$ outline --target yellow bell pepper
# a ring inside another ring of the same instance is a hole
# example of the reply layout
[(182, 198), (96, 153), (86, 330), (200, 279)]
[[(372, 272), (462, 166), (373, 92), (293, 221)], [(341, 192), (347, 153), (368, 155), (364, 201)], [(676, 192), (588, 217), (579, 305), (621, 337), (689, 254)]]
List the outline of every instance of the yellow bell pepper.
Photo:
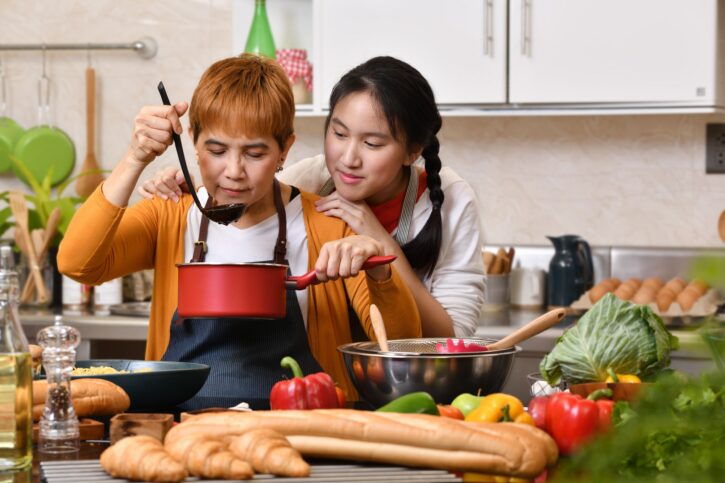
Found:
[(527, 412), (525, 411), (513, 420), (516, 423), (527, 424), (533, 426), (535, 426), (535, 421), (534, 423), (533, 417)]
[[(472, 411), (466, 416), (465, 421), (478, 422), (498, 422), (505, 419), (508, 421), (516, 421), (518, 417), (525, 413), (523, 405), (516, 397), (507, 394), (499, 393), (495, 393), (482, 398), (477, 408)], [(504, 417), (507, 412), (507, 418)]]
[(608, 372), (609, 376), (606, 378), (605, 383), (642, 383), (639, 377), (635, 375), (631, 374), (615, 374), (613, 370), (609, 368)]
[(463, 482), (473, 482), (480, 483), (478, 482), (491, 483), (529, 483), (531, 480), (514, 477), (503, 476), (478, 473), (467, 472), (463, 474)]

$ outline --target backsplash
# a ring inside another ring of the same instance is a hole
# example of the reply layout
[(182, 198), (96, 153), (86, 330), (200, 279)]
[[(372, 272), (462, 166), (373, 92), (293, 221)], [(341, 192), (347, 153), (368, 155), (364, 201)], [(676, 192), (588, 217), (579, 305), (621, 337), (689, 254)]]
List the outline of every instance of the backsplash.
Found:
[[(484, 240), (488, 244), (545, 245), (545, 235), (576, 233), (595, 245), (722, 247), (716, 230), (718, 216), (725, 207), (725, 176), (705, 175), (705, 125), (709, 122), (725, 122), (722, 116), (664, 115), (660, 116), (609, 116), (445, 118), (441, 136), (441, 159), (469, 181), (479, 197)], [(143, 104), (158, 103), (156, 84), (163, 79), (172, 100), (189, 99), (200, 74), (213, 61), (232, 54), (231, 0), (173, 1), (53, 0), (4, 0), (0, 5), (0, 43), (83, 42), (130, 42), (146, 35), (157, 39), (158, 56), (147, 61), (130, 52), (92, 52), (90, 61), (97, 72), (97, 158), (104, 169), (111, 169), (126, 150), (135, 115)], [(85, 155), (85, 104), (84, 71), (87, 65), (86, 52), (48, 52), (46, 69), (52, 85), (52, 108), (57, 125), (73, 138), (77, 152), (76, 173)], [(36, 124), (37, 82), (42, 70), (40, 52), (0, 52), (8, 86), (9, 115), (26, 128)], [(298, 139), (288, 159), (293, 160), (321, 153), (323, 120), (318, 118), (299, 118), (296, 126)], [(21, 186), (10, 174), (1, 174), (0, 190)], [(171, 149), (157, 163), (158, 168), (178, 163)], [(194, 159), (190, 140), (183, 138), (188, 159)]]

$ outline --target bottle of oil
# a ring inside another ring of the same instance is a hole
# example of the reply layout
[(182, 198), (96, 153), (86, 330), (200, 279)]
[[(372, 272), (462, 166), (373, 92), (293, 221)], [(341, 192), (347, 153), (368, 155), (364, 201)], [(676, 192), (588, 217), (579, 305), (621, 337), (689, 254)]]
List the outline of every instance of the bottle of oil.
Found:
[(0, 247), (0, 471), (9, 471), (22, 469), (28, 467), (32, 460), (32, 363), (26, 338), (19, 322), (18, 311), (19, 288), (18, 275), (14, 268), (12, 247), (5, 245)]

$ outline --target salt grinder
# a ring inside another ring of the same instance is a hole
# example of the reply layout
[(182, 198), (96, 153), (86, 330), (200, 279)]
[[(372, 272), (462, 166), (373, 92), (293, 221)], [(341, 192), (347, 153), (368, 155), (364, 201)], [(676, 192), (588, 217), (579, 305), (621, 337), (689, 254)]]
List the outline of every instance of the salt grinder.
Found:
[(80, 332), (74, 328), (63, 324), (61, 316), (56, 316), (54, 324), (39, 331), (37, 335), (37, 342), (43, 348), (42, 359), (48, 383), (48, 391), (45, 405), (39, 425), (39, 437), (38, 450), (47, 453), (62, 453), (78, 451), (80, 444), (79, 422), (74, 409), (71, 398), (71, 374), (75, 364), (76, 349), (80, 342)]

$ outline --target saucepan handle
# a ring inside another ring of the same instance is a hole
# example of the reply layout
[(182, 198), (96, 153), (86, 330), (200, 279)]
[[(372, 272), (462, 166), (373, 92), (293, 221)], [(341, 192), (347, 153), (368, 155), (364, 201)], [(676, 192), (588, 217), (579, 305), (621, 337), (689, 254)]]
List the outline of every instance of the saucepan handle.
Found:
[[(316, 284), (321, 282), (316, 276), (316, 272), (313, 270), (302, 275), (296, 276), (290, 276), (286, 279), (285, 286), (289, 289), (301, 290), (306, 288), (307, 286)], [(391, 263), (396, 259), (396, 255), (389, 255), (387, 256), (373, 256), (368, 258), (363, 264), (361, 268), (363, 270), (367, 270), (382, 265)]]

